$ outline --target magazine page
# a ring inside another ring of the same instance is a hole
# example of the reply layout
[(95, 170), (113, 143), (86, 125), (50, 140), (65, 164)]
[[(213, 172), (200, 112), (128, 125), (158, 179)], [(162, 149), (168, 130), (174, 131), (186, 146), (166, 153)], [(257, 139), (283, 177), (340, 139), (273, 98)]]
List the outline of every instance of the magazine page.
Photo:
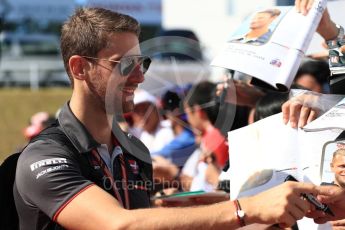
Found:
[(253, 76), (267, 83), (277, 89), (284, 89), (289, 88), (297, 71), (302, 58), (304, 55), (319, 22), (326, 5), (326, 0), (317, 0), (310, 11), (307, 16), (300, 15), (293, 6), (277, 7), (270, 9), (265, 9), (255, 12), (245, 20), (238, 30), (231, 36), (221, 53), (215, 57), (211, 64), (212, 65), (234, 70)]
[(322, 171), (323, 159), (323, 151), (325, 144), (335, 140), (339, 136), (341, 132), (340, 130), (326, 130), (318, 132), (306, 132), (300, 129), (298, 132), (298, 146), (299, 150), (298, 161), (298, 170), (299, 180), (307, 182), (311, 182), (315, 184), (320, 185), (322, 181), (322, 176), (320, 172)]
[(344, 98), (339, 102), (337, 104), (324, 114), (315, 120), (311, 122), (304, 127), (303, 126), (303, 130), (310, 132), (312, 132), (330, 129), (338, 129), (345, 130), (345, 125), (344, 121), (345, 117), (345, 98)]
[[(228, 133), (230, 165), (227, 177), (230, 177), (230, 196), (232, 200), (240, 197), (251, 196), (283, 183), (287, 180), (291, 180), (291, 176), (295, 179), (299, 181), (311, 182), (315, 184), (320, 184), (321, 180), (320, 169), (322, 165), (322, 154), (325, 143), (333, 140), (341, 133), (328, 130), (317, 132), (305, 132), (300, 129), (294, 129), (282, 122), (282, 113), (264, 119), (240, 129), (235, 130)], [(306, 217), (298, 222), (299, 229), (330, 229), (328, 224), (322, 225), (318, 225)]]
[(319, 132), (306, 132), (300, 129), (294, 129), (282, 122), (282, 113), (279, 113), (242, 128), (232, 131), (228, 133), (229, 148), (230, 168), (227, 173), (230, 180), (231, 199), (236, 199), (237, 197), (253, 195), (284, 182), (287, 176), (293, 176), (296, 180), (309, 182), (320, 184), (321, 180), (320, 171), (323, 148), (325, 144), (336, 139), (339, 135), (341, 131), (331, 130), (327, 130)]
[(242, 128), (232, 131), (228, 133), (230, 165), (229, 175), (231, 183), (230, 182), (231, 199), (235, 199), (242, 196), (249, 196), (268, 189), (284, 182), (287, 176), (291, 175), (297, 178), (298, 148), (298, 135), (297, 130), (290, 127), (282, 122), (282, 114), (277, 114)]
[[(336, 139), (336, 137), (340, 135), (340, 130), (326, 130), (318, 132), (306, 132), (300, 129), (298, 132), (298, 144), (299, 148), (298, 163), (298, 174), (301, 181), (307, 182), (311, 182), (319, 186), (323, 181), (322, 169), (324, 164), (323, 154), (324, 152), (324, 146)], [(298, 225), (299, 229), (322, 230), (331, 230), (332, 228), (330, 224), (328, 223), (318, 225), (314, 223), (313, 219), (308, 218), (304, 218), (298, 221)]]

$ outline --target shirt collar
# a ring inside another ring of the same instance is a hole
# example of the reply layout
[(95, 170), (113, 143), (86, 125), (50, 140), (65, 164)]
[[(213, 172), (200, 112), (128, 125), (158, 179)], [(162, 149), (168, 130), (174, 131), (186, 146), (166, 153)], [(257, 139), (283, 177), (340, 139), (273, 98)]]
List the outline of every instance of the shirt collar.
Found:
[[(63, 131), (77, 150), (81, 153), (87, 153), (101, 145), (94, 139), (86, 128), (78, 119), (73, 113), (70, 108), (68, 101), (62, 108), (58, 118), (59, 123)], [(147, 163), (151, 163), (151, 158), (148, 150), (144, 144), (139, 140), (130, 134), (123, 132), (117, 123), (114, 118), (112, 127), (112, 131), (116, 140), (125, 151), (138, 159)]]
[(64, 132), (74, 146), (80, 153), (89, 152), (100, 145), (91, 135), (84, 125), (80, 122), (70, 109), (69, 102), (67, 102), (62, 108), (58, 118), (59, 123)]

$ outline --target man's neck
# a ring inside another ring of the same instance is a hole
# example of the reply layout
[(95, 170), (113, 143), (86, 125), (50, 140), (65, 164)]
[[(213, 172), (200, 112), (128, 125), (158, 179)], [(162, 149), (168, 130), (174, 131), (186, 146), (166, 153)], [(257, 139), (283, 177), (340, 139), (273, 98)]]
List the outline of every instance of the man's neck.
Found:
[(107, 115), (103, 106), (99, 103), (89, 98), (85, 95), (79, 95), (74, 92), (70, 101), (70, 107), (72, 112), (78, 119), (86, 128), (97, 142), (101, 144), (107, 144), (110, 154), (113, 148), (112, 137), (111, 132), (112, 134), (112, 128), (111, 128), (113, 116)]
[(245, 37), (247, 38), (245, 39), (252, 39), (257, 38), (261, 36), (269, 31), (268, 28), (265, 27), (263, 28), (251, 30), (248, 34), (247, 33)]

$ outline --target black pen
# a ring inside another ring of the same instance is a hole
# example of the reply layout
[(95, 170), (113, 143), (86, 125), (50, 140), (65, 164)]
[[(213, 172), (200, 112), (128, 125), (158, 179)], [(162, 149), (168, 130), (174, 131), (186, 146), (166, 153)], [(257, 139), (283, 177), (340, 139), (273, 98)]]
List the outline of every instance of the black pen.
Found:
[(332, 216), (335, 216), (331, 209), (325, 204), (322, 203), (315, 198), (312, 194), (308, 194), (302, 193), (301, 195), (312, 204), (314, 205), (317, 210), (323, 211), (323, 212)]
[[(318, 210), (323, 211), (323, 212), (332, 216), (335, 216), (331, 209), (325, 204), (324, 204), (319, 201), (311, 194), (302, 193), (301, 196), (304, 198), (313, 205)], [(289, 175), (285, 178), (285, 181), (293, 181), (298, 182), (293, 176)]]

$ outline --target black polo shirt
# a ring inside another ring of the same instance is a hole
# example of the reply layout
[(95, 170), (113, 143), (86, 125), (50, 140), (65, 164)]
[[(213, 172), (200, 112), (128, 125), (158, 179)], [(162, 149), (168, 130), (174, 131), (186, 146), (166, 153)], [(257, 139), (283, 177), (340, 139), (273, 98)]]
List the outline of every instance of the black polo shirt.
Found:
[[(54, 222), (58, 215), (69, 202), (89, 187), (96, 184), (114, 196), (112, 188), (106, 182), (106, 176), (98, 163), (93, 160), (91, 152), (101, 146), (94, 139), (83, 124), (76, 118), (70, 109), (68, 103), (66, 103), (60, 113), (56, 127), (67, 139), (66, 143), (52, 139), (38, 140), (28, 145), (22, 153), (18, 161), (14, 189), (14, 197), (19, 217), (20, 229), (50, 229), (57, 226)], [(146, 147), (137, 139), (129, 134), (122, 132), (116, 123), (113, 126), (113, 134), (123, 153), (127, 178), (127, 182), (129, 198), (129, 205), (130, 209), (150, 207), (149, 191), (152, 180), (152, 170), (150, 154)], [(114, 167), (112, 170), (114, 177), (122, 177), (121, 167)], [(122, 187), (119, 190), (122, 201), (124, 200), (124, 191)]]

